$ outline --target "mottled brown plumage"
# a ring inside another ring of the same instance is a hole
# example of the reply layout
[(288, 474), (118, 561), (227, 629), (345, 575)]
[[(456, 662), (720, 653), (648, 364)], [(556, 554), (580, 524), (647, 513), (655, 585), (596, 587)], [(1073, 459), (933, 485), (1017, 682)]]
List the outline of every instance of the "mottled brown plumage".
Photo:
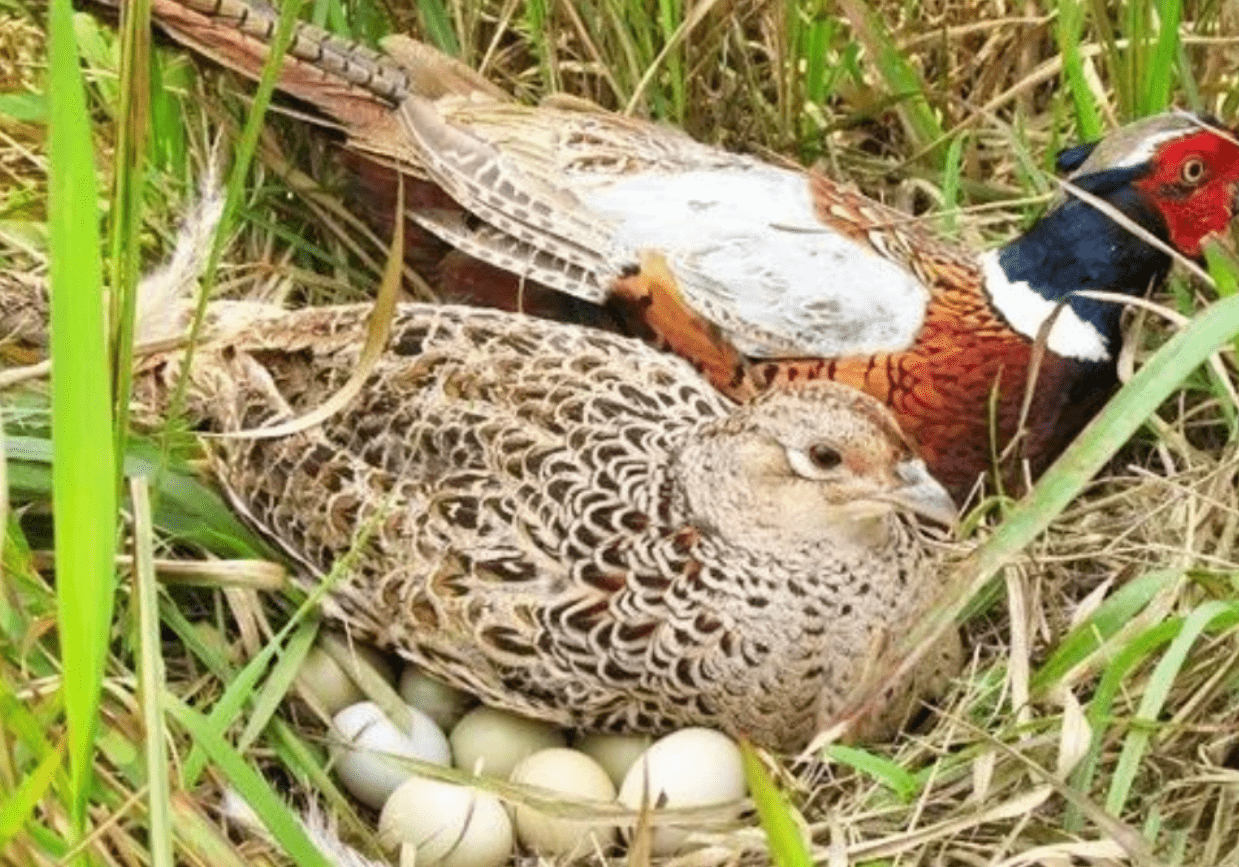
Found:
[[(353, 631), (503, 708), (585, 729), (656, 731), (704, 723), (776, 748), (796, 749), (833, 716), (865, 670), (880, 664), (889, 640), (934, 605), (940, 589), (911, 515), (950, 519), (950, 497), (926, 474), (884, 406), (859, 392), (825, 381), (773, 392), (739, 408), (729, 404), (682, 362), (626, 337), (514, 315), (464, 308), (409, 305), (399, 308), (388, 350), (348, 408), (306, 432), (275, 438), (227, 437), (209, 440), (216, 472), (238, 507), (318, 575), (343, 567), (325, 607)], [(249, 430), (307, 412), (344, 383), (357, 363), (367, 309), (327, 308), (289, 314), (243, 305), (216, 308), (212, 329), (223, 335), (195, 353), (190, 392), (192, 417), (215, 433)], [(908, 683), (894, 685), (870, 731), (889, 729), (919, 697), (940, 688), (959, 660), (952, 642)], [(159, 411), (179, 370), (178, 357), (152, 361), (138, 381), (141, 400)]]

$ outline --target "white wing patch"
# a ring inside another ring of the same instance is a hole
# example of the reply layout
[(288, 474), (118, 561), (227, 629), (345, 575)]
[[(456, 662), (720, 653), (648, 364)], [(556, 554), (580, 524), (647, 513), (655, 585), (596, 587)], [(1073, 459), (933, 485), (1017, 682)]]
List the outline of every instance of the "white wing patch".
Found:
[(865, 246), (822, 225), (814, 211), (805, 174), (736, 158), (733, 165), (670, 173), (644, 172), (626, 176), (601, 176), (573, 172), (565, 179), (589, 210), (614, 227), (612, 262), (634, 262), (641, 250), (657, 249), (665, 255), (689, 304), (701, 315), (719, 325), (739, 350), (753, 357), (836, 356), (901, 350), (911, 344), (922, 324), (930, 293), (913, 274)]
[[(1037, 292), (1026, 281), (1012, 282), (1008, 279), (999, 262), (997, 249), (979, 255), (985, 288), (994, 305), (1015, 331), (1035, 340), (1041, 327), (1058, 305)], [(1052, 326), (1047, 343), (1049, 349), (1061, 357), (1098, 362), (1105, 362), (1112, 359), (1105, 339), (1092, 324), (1082, 319), (1068, 306), (1064, 306)]]

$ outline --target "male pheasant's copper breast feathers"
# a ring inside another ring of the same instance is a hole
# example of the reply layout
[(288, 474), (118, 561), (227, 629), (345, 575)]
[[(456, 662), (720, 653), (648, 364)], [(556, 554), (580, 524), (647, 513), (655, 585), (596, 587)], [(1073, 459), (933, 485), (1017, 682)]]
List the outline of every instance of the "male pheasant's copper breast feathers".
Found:
[[(888, 412), (872, 399), (830, 383), (815, 383), (734, 407), (696, 376), (687, 364), (632, 340), (586, 329), (478, 310), (408, 305), (396, 317), (390, 348), (349, 407), (317, 427), (287, 437), (213, 439), (214, 464), (235, 502), (260, 526), (318, 572), (344, 569), (327, 608), (358, 634), (388, 646), (495, 704), (577, 727), (656, 731), (691, 723), (713, 725), (780, 747), (799, 747), (837, 708), (888, 636), (932, 605), (939, 591), (908, 515), (916, 511), (942, 518), (950, 501), (914, 458)], [(306, 413), (347, 380), (357, 361), (367, 310), (321, 309), (256, 320), (198, 351), (192, 376), (193, 413), (213, 430), (234, 431)], [(154, 401), (179, 368), (174, 359), (157, 366), (143, 386)]]

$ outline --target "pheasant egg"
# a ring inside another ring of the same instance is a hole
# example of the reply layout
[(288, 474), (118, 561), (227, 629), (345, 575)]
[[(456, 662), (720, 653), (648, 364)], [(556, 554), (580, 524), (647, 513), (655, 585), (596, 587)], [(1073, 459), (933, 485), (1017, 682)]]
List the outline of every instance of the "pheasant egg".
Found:
[(443, 730), (450, 730), (462, 718), (474, 701), (470, 695), (425, 674), (413, 666), (408, 666), (402, 671), (397, 692), (406, 703), (423, 711)]
[(540, 750), (565, 746), (566, 740), (563, 733), (545, 723), (524, 718), (510, 713), (485, 706), (480, 706), (467, 713), (457, 724), (449, 737), (456, 766), (461, 769), (507, 780), (516, 765), (526, 757)]
[[(656, 741), (630, 768), (620, 788), (619, 801), (629, 808), (640, 809), (646, 792), (645, 803), (652, 806), (678, 808), (724, 804), (742, 799), (747, 794), (740, 751), (732, 740), (719, 732), (702, 728), (686, 728)], [(659, 855), (670, 854), (682, 848), (690, 831), (670, 826), (657, 826), (653, 832), (652, 853)]]
[[(565, 748), (552, 748), (536, 752), (523, 759), (512, 771), (510, 782), (548, 789), (564, 795), (566, 800), (613, 801), (616, 793), (615, 787), (604, 768), (593, 759), (579, 751)], [(613, 841), (615, 828), (605, 820), (573, 819), (556, 815), (554, 804), (544, 809), (518, 802), (513, 810), (517, 837), (522, 844), (542, 854), (581, 855), (605, 848)]]
[(408, 708), (411, 719), (411, 729), (402, 732), (373, 702), (366, 701), (346, 707), (334, 716), (333, 722), (346, 744), (331, 748), (340, 782), (360, 801), (377, 810), (401, 783), (410, 777), (410, 771), (392, 757), (412, 758), (444, 766), (450, 765), (450, 749), (446, 738), (430, 718), (415, 708)]
[[(298, 686), (313, 696), (326, 713), (334, 715), (342, 709), (363, 699), (364, 695), (353, 679), (328, 653), (317, 645), (309, 650), (300, 667), (297, 677)], [(387, 681), (392, 681), (392, 670), (387, 661), (371, 648), (357, 645), (355, 665), (368, 665)]]
[(495, 867), (508, 861), (513, 845), (512, 825), (506, 810), (494, 795), (468, 787), (419, 777), (409, 777), (393, 792), (381, 809), (378, 829), (380, 842), (387, 848), (400, 847), (400, 863), (422, 867)]
[(616, 788), (620, 786), (627, 772), (636, 760), (653, 743), (653, 738), (646, 734), (635, 735), (602, 733), (591, 733), (581, 737), (576, 744), (576, 748), (592, 758), (605, 769)]

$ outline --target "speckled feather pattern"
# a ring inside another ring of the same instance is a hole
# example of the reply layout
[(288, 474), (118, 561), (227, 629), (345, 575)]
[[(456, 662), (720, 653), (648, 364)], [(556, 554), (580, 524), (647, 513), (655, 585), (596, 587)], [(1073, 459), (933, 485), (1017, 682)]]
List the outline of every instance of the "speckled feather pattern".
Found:
[[(895, 465), (911, 455), (887, 412), (866, 396), (824, 381), (735, 408), (700, 380), (686, 364), (624, 337), (517, 316), (462, 308), (407, 305), (399, 309), (389, 350), (348, 409), (311, 431), (276, 439), (211, 439), (215, 470), (239, 507), (319, 575), (344, 564), (326, 608), (358, 637), (396, 651), (490, 703), (565, 725), (590, 729), (658, 731), (689, 724), (708, 724), (781, 749), (799, 748), (833, 713), (894, 635), (933, 604), (940, 590), (912, 522), (888, 508), (860, 521), (861, 532), (837, 532), (814, 517), (848, 505), (856, 484), (884, 483)], [(261, 317), (197, 352), (190, 391), (193, 416), (216, 432), (250, 429), (312, 409), (349, 377), (362, 341), (366, 308), (336, 308)], [(805, 480), (790, 470), (784, 448), (823, 435), (855, 458), (841, 480)], [(959, 660), (953, 645), (919, 672), (914, 683), (896, 686), (875, 731), (895, 723), (919, 695), (939, 688)], [(178, 370), (178, 358), (157, 360), (139, 383), (144, 401), (159, 407)]]

